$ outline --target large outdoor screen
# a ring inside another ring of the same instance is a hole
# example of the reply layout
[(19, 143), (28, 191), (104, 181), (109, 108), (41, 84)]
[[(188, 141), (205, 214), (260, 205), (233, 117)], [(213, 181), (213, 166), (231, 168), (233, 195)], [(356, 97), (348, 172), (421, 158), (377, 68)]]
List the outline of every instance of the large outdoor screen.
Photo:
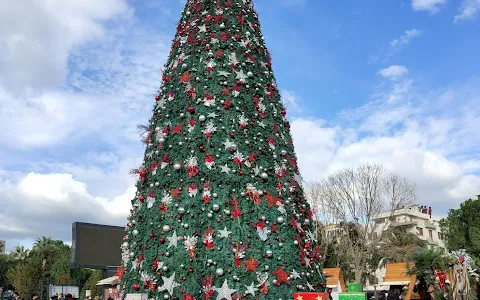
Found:
[(121, 245), (126, 234), (124, 227), (111, 226), (95, 224), (75, 222), (72, 226), (72, 257), (71, 264), (72, 268), (81, 268), (106, 269), (109, 267), (115, 267), (121, 265)]

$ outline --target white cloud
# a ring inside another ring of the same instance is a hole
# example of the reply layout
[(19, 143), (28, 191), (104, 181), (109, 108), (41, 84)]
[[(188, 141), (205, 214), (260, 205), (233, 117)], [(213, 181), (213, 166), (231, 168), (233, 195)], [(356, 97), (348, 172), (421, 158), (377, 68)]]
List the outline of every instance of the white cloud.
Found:
[(410, 40), (416, 37), (418, 37), (422, 35), (424, 33), (420, 30), (416, 29), (412, 29), (410, 30), (406, 30), (403, 35), (399, 38), (397, 39), (393, 39), (390, 43), (392, 47), (400, 46), (401, 45), (405, 45), (409, 44)]
[(378, 71), (378, 74), (385, 78), (394, 79), (394, 80), (408, 74), (408, 70), (405, 66), (399, 65), (393, 65), (386, 68), (382, 69)]
[(458, 14), (454, 17), (454, 21), (456, 22), (464, 20), (473, 19), (480, 11), (480, 0), (463, 0), (460, 10), (459, 14)]
[(292, 91), (284, 89), (282, 89), (280, 94), (281, 94), (282, 103), (283, 103), (286, 108), (290, 111), (299, 112), (301, 111), (299, 103), (299, 97)]
[(433, 14), (439, 11), (439, 10), (446, 2), (446, 0), (412, 0), (412, 6), (413, 10), (418, 11), (428, 11), (432, 13)]
[(56, 0), (50, 1), (29, 0), (25, 1), (0, 1), (0, 84), (17, 92), (24, 92), (25, 87), (38, 88), (52, 88), (62, 83), (67, 73), (67, 63), (69, 55), (73, 47), (103, 37), (105, 31), (101, 22), (129, 13), (129, 8), (124, 0), (107, 0), (103, 1), (87, 0), (80, 1), (70, 0)]
[(472, 105), (480, 100), (479, 81), (470, 81), (460, 86), (453, 86), (441, 91), (418, 94), (411, 81), (407, 80), (395, 84), (390, 88), (390, 92), (378, 93), (371, 102), (366, 105), (343, 114), (341, 125), (331, 127), (323, 121), (296, 119), (292, 121), (292, 132), (298, 157), (300, 170), (306, 180), (318, 180), (336, 170), (368, 162), (383, 164), (388, 171), (397, 173), (417, 183), (419, 204), (432, 206), (438, 215), (445, 215), (448, 209), (457, 207), (464, 200), (474, 196), (480, 192), (480, 162), (470, 156), (480, 144), (480, 137), (474, 132), (480, 129), (480, 109)]
[(32, 239), (44, 235), (59, 239), (69, 240), (71, 235), (71, 224), (76, 221), (104, 223), (124, 225), (129, 208), (130, 201), (133, 197), (132, 186), (127, 188), (125, 194), (110, 200), (92, 196), (87, 189), (87, 184), (77, 180), (70, 174), (53, 173), (49, 174), (32, 173), (27, 174), (16, 183), (9, 182), (6, 178), (0, 177), (0, 192), (2, 196), (2, 205), (5, 209), (0, 216), (8, 226), (0, 227), (1, 237), (17, 239)]

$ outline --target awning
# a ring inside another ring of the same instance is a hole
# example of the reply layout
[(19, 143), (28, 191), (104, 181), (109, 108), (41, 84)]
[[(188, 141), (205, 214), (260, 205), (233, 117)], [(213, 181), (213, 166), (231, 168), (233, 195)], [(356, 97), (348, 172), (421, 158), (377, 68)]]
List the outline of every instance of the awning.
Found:
[(118, 283), (119, 277), (117, 276), (113, 276), (101, 280), (96, 284), (97, 286), (104, 285), (114, 285)]
[(390, 285), (388, 286), (397, 285), (409, 285), (410, 283), (410, 281), (392, 281), (388, 282), (384, 282), (380, 284), (383, 285)]

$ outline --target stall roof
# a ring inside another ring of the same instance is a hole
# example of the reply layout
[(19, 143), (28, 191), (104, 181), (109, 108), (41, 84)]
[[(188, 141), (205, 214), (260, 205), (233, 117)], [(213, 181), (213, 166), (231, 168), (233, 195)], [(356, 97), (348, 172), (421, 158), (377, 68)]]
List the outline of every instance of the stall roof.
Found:
[(97, 286), (104, 285), (114, 285), (118, 283), (119, 277), (117, 276), (113, 276), (101, 280), (96, 284)]
[[(411, 278), (412, 277), (407, 274), (408, 270), (408, 266), (407, 263), (388, 263), (386, 266), (386, 270), (384, 282), (383, 281), (382, 285), (406, 285), (410, 283), (411, 282)], [(413, 263), (410, 263), (410, 266), (413, 266)]]
[(341, 268), (324, 268), (323, 271), (327, 278), (327, 287), (331, 288), (336, 287), (337, 287), (340, 282), (341, 291), (344, 292), (346, 291), (346, 287), (345, 282)]

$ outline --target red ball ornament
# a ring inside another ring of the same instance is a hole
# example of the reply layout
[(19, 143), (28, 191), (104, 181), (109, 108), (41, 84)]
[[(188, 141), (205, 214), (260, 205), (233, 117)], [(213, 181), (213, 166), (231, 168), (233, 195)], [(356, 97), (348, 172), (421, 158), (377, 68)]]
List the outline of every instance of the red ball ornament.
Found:
[(233, 139), (235, 137), (235, 133), (233, 132), (231, 132), (230, 135)]
[(160, 238), (159, 240), (161, 244), (164, 244), (165, 243), (165, 239), (164, 238)]
[(152, 238), (155, 236), (154, 233), (150, 233), (149, 235), (151, 239)]
[(193, 114), (195, 112), (195, 108), (193, 106), (189, 106), (191, 107), (188, 107), (188, 111)]
[(144, 170), (140, 171), (140, 177), (142, 177), (142, 178), (146, 176), (146, 172), (147, 171)]
[(138, 283), (134, 283), (132, 287), (135, 291), (138, 291), (139, 290), (139, 286)]
[(189, 272), (192, 273), (193, 273), (193, 268), (189, 268)]
[(140, 203), (141, 202), (144, 202), (145, 198), (142, 194), (139, 198)]
[(159, 101), (160, 99), (161, 98), (157, 95), (155, 98), (156, 101)]
[(202, 152), (205, 152), (205, 150), (204, 146), (199, 146), (199, 150)]

